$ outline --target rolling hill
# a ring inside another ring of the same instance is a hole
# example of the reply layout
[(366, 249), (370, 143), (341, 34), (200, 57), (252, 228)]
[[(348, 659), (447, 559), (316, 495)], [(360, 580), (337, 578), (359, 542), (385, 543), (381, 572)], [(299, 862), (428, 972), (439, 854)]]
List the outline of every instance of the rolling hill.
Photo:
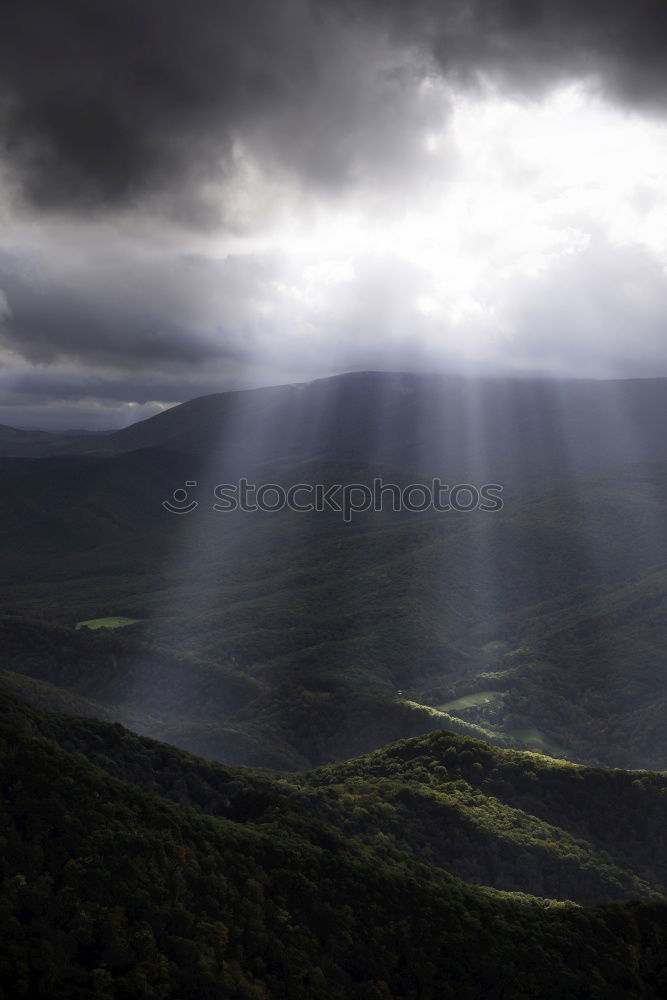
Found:
[[(312, 383), (203, 397), (116, 433), (60, 436), (0, 430), (0, 751), (3, 786), (0, 1000), (127, 998), (275, 1000), (392, 1000), (655, 997), (666, 995), (667, 672), (664, 663), (667, 580), (667, 380), (554, 383), (361, 373)], [(334, 507), (320, 512), (215, 510), (215, 487), (243, 475), (257, 483), (364, 484), (492, 481), (502, 485), (502, 510), (356, 511), (348, 522)], [(183, 517), (162, 506), (186, 485), (196, 508)]]
[[(541, 383), (506, 380), (471, 383), (455, 378), (362, 373), (301, 385), (216, 395), (190, 401), (115, 434), (87, 437), (85, 454), (0, 458), (0, 599), (5, 617), (2, 685), (48, 707), (78, 706), (102, 719), (114, 719), (202, 754), (238, 763), (299, 768), (327, 763), (439, 725), (478, 735), (504, 746), (527, 747), (591, 764), (664, 769), (667, 759), (663, 622), (667, 564), (667, 466), (660, 461), (587, 467), (624, 456), (661, 453), (663, 381)], [(370, 483), (375, 476), (402, 486), (419, 479), (414, 468), (442, 471), (436, 457), (478, 471), (495, 462), (506, 506), (500, 511), (359, 512), (346, 524), (339, 513), (214, 511), (214, 488), (242, 455), (257, 483)], [(137, 622), (121, 634), (89, 640), (72, 632), (81, 621), (120, 616)], [(199, 508), (183, 518), (166, 513), (161, 503), (190, 480)], [(564, 453), (565, 429), (574, 419), (578, 432)], [(54, 628), (64, 629), (44, 660)]]
[[(237, 763), (302, 768), (368, 751), (389, 741), (438, 726), (476, 734), (504, 746), (528, 747), (586, 763), (664, 769), (667, 753), (663, 708), (666, 691), (661, 625), (667, 549), (662, 532), (667, 476), (663, 466), (632, 466), (578, 478), (551, 490), (518, 495), (496, 513), (365, 514), (346, 525), (338, 515), (198, 511), (184, 518), (166, 514), (160, 503), (190, 461), (178, 454), (149, 450), (123, 456), (13, 460), (14, 473), (6, 468), (0, 532), (6, 559), (0, 570), (0, 591), (5, 612), (1, 683), (31, 699), (60, 708), (64, 699), (85, 698), (99, 718), (111, 718), (201, 754)], [(118, 614), (138, 621), (126, 628), (88, 638), (76, 623)], [(341, 464), (310, 469), (312, 477), (347, 475)], [(297, 472), (288, 468), (281, 472), (287, 482)], [(349, 475), (371, 474), (355, 465)]]
[(400, 742), (366, 758), (285, 779), (212, 764), (106, 724), (39, 711), (5, 695), (0, 696), (0, 738), (3, 790), (3, 943), (0, 996), (25, 998), (140, 997), (148, 991), (161, 998), (217, 997), (328, 1000), (340, 998), (533, 997), (559, 998), (658, 997), (665, 989), (664, 807), (665, 775), (596, 771), (496, 749), (464, 737), (442, 734)]

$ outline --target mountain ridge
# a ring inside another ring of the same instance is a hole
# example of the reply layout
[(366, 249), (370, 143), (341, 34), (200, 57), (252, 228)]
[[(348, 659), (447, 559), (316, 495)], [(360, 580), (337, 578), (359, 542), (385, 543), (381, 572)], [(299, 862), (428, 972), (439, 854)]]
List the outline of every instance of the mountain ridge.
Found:
[[(112, 454), (149, 446), (215, 457), (240, 474), (278, 457), (291, 463), (322, 458), (376, 462), (428, 475), (503, 477), (523, 482), (531, 479), (551, 481), (583, 471), (634, 461), (667, 461), (667, 379), (567, 380), (450, 376), (381, 372), (353, 372), (307, 382), (225, 392), (196, 397), (122, 429), (94, 435), (27, 434), (24, 453), (33, 457), (51, 454)], [(20, 454), (20, 445), (0, 436), (0, 453)]]

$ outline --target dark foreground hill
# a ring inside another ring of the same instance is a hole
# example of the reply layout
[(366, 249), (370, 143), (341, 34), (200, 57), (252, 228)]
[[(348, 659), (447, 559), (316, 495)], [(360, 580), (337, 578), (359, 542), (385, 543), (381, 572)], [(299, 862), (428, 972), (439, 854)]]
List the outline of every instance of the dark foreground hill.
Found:
[(403, 742), (371, 756), (303, 775), (281, 778), (209, 763), (106, 724), (41, 712), (3, 694), (0, 719), (3, 802), (1, 997), (57, 1000), (156, 997), (166, 1000), (281, 998), (288, 1000), (486, 998), (596, 1000), (661, 997), (667, 988), (664, 823), (667, 788), (665, 775), (597, 771), (507, 752), (447, 732)]

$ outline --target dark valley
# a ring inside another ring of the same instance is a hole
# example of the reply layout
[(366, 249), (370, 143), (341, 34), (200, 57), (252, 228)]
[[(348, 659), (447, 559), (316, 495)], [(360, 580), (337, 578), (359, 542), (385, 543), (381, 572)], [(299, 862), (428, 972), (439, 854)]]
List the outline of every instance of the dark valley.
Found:
[[(448, 420), (447, 387), (425, 377), (374, 374), (192, 401), (117, 434), (53, 443), (52, 453), (2, 458), (2, 712), (5, 746), (5, 981), (14, 983), (10, 996), (95, 996), (382, 997), (486, 996), (536, 997), (660, 996), (665, 987), (666, 674), (664, 670), (667, 470), (656, 425), (665, 385), (563, 385), (541, 398), (538, 384), (457, 385)], [(501, 510), (358, 511), (347, 524), (337, 511), (214, 511), (214, 486), (242, 473), (257, 483), (371, 483), (484, 482), (483, 469), (503, 469)], [(558, 439), (555, 457), (546, 447), (557, 426), (536, 436), (521, 407), (537, 397), (547, 414), (556, 395), (589, 408), (587, 440)], [(636, 390), (634, 435), (647, 442), (646, 460), (633, 462), (610, 424), (595, 421), (602, 397)], [(483, 394), (484, 408), (505, 401), (487, 428), (488, 449), (464, 449)], [(368, 418), (382, 399), (383, 423), (404, 428), (405, 439), (390, 434), (380, 458)], [(198, 509), (184, 515), (169, 513), (161, 503), (193, 480)], [(249, 435), (246, 466), (223, 443), (243, 426)], [(321, 422), (304, 416), (303, 407), (320, 397)], [(297, 445), (286, 428), (310, 428)], [(438, 453), (437, 439), (455, 442)]]

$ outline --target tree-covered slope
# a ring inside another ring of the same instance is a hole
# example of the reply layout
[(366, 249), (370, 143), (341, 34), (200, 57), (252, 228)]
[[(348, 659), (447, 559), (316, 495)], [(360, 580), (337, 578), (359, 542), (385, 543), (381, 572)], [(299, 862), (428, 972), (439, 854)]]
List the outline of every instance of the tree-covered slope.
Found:
[[(161, 997), (358, 998), (514, 997), (591, 998), (660, 996), (665, 987), (666, 905), (653, 890), (633, 885), (646, 900), (587, 908), (473, 885), (447, 871), (446, 855), (460, 868), (458, 827), (476, 808), (460, 788), (434, 822), (427, 807), (415, 829), (406, 826), (402, 842), (392, 829), (392, 808), (413, 809), (415, 795), (448, 796), (448, 781), (476, 784), (479, 766), (493, 784), (505, 784), (504, 796), (480, 789), (480, 794), (500, 804), (517, 795), (512, 808), (533, 819), (517, 828), (513, 846), (520, 860), (542, 831), (551, 833), (555, 869), (585, 892), (618, 879), (615, 897), (627, 895), (634, 877), (600, 854), (602, 848), (550, 825), (525, 808), (523, 781), (528, 769), (554, 814), (566, 817), (573, 774), (583, 774), (585, 791), (568, 806), (575, 815), (594, 814), (604, 796), (631, 807), (622, 790), (631, 778), (541, 762), (446, 734), (408, 741), (362, 760), (283, 780), (212, 764), (106, 724), (44, 713), (3, 695), (1, 716), (3, 793), (2, 995), (8, 998)], [(494, 805), (498, 857), (509, 866), (512, 848), (505, 840), (503, 806)], [(642, 775), (648, 802), (664, 792), (664, 777)], [(452, 826), (438, 842), (441, 856), (429, 859), (425, 847), (436, 844), (438, 826)], [(643, 845), (646, 855), (657, 830), (651, 821), (644, 826)], [(491, 851), (494, 826), (482, 823)]]
[[(635, 466), (573, 479), (547, 491), (508, 490), (504, 510), (493, 512), (368, 513), (345, 525), (339, 513), (215, 513), (205, 505), (184, 519), (165, 512), (160, 501), (202, 465), (184, 456), (154, 451), (116, 456), (12, 461), (2, 466), (4, 488), (0, 497), (0, 598), (4, 611), (27, 622), (23, 637), (3, 645), (1, 683), (48, 706), (48, 691), (14, 675), (59, 687), (53, 698), (84, 698), (100, 707), (94, 714), (119, 721), (202, 754), (243, 764), (301, 768), (343, 758), (431, 728), (436, 710), (441, 725), (475, 732), (501, 744), (529, 747), (588, 763), (661, 769), (667, 765), (667, 732), (663, 720), (667, 687), (661, 627), (667, 583), (666, 471), (664, 466)], [(60, 656), (59, 667), (47, 667), (29, 631), (48, 621), (71, 631), (83, 619), (119, 615), (140, 620), (122, 637), (99, 637), (83, 656), (84, 641), (62, 634), (47, 657)], [(279, 483), (369, 481), (372, 467), (320, 462), (265, 471)], [(214, 480), (201, 480), (201, 499)], [(384, 472), (402, 482), (396, 470)]]

